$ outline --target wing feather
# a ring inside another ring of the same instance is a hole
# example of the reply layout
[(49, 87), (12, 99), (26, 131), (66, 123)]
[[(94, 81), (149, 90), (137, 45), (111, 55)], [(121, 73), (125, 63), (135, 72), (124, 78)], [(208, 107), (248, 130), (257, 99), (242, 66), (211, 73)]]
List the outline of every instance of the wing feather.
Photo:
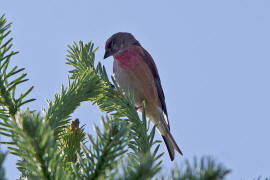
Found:
[(151, 71), (154, 79), (155, 83), (159, 98), (161, 106), (163, 111), (167, 117), (165, 118), (167, 122), (168, 128), (170, 129), (169, 123), (167, 110), (166, 106), (164, 93), (162, 87), (160, 78), (158, 72), (157, 68), (154, 61), (152, 57), (144, 48), (140, 46), (141, 49), (144, 57), (142, 58), (145, 62)]

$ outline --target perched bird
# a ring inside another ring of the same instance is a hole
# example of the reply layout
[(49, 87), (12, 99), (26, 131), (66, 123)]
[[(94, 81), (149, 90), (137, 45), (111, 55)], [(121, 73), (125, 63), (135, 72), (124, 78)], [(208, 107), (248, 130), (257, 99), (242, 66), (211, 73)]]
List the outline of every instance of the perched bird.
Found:
[(114, 57), (113, 71), (115, 79), (119, 86), (124, 92), (131, 88), (134, 90), (134, 97), (136, 106), (140, 109), (143, 99), (145, 102), (145, 106), (146, 116), (155, 124), (159, 123), (157, 127), (159, 131), (162, 136), (168, 150), (171, 159), (173, 162), (175, 155), (175, 150), (182, 155), (181, 151), (170, 132), (170, 128), (169, 124), (167, 111), (165, 102), (165, 98), (161, 84), (160, 78), (155, 64), (151, 56), (140, 44), (134, 37), (131, 33), (123, 32), (119, 32), (114, 34), (106, 41), (105, 48), (105, 52), (104, 59), (110, 56)]

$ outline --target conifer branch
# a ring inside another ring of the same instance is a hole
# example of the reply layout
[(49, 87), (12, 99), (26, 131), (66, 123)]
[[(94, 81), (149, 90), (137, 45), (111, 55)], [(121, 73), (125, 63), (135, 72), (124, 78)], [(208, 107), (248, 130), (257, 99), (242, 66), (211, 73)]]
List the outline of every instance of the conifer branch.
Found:
[(62, 159), (57, 152), (57, 143), (54, 138), (53, 131), (47, 122), (39, 114), (34, 112), (26, 111), (25, 113), (16, 115), (16, 121), (12, 121), (10, 124), (12, 128), (10, 130), (12, 133), (12, 139), (16, 145), (16, 147), (9, 147), (11, 153), (18, 156), (22, 158), (17, 164), (18, 168), (22, 173), (22, 176), (32, 179), (44, 179), (48, 180), (57, 179), (72, 179), (70, 172), (65, 172), (63, 168), (64, 166)]
[(29, 99), (25, 100), (26, 96), (32, 91), (33, 87), (30, 87), (26, 92), (21, 94), (18, 98), (15, 97), (17, 86), (26, 81), (26, 73), (21, 73), (25, 68), (18, 69), (17, 65), (10, 69), (9, 64), (12, 56), (18, 53), (10, 50), (12, 46), (12, 37), (5, 41), (10, 33), (10, 23), (9, 25), (3, 15), (0, 18), (0, 116), (3, 121), (0, 124), (0, 133), (10, 138), (10, 142), (2, 142), (2, 144), (7, 144), (11, 153), (21, 158), (21, 159), (17, 164), (19, 169), (22, 173), (22, 177), (24, 176), (33, 179), (67, 179), (68, 176), (63, 176), (64, 173), (62, 168), (63, 166), (60, 156), (56, 153), (57, 145), (52, 129), (45, 119), (40, 116), (36, 113), (28, 110), (23, 114), (19, 110), (21, 106), (34, 100), (35, 99)]
[(12, 42), (13, 38), (9, 38), (9, 39), (5, 41), (5, 40), (11, 32), (9, 29), (11, 25), (11, 23), (7, 23), (6, 19), (5, 19), (3, 14), (0, 18), (0, 98), (1, 114), (5, 116), (9, 116), (13, 118), (18, 110), (21, 106), (27, 103), (35, 100), (36, 99), (32, 99), (24, 100), (27, 95), (32, 91), (33, 87), (30, 87), (26, 92), (21, 94), (18, 99), (15, 96), (15, 91), (17, 86), (22, 83), (28, 80), (29, 79), (25, 79), (26, 75), (25, 73), (21, 73), (24, 69), (25, 68), (18, 69), (17, 65), (10, 70), (8, 69), (11, 57), (18, 53), (19, 52), (10, 51), (13, 45)]
[[(202, 157), (200, 161), (198, 161), (195, 157), (192, 164), (188, 161), (185, 161), (184, 167), (180, 168), (176, 168), (171, 171), (171, 178), (169, 179), (176, 180), (218, 180), (225, 179), (225, 175), (226, 176), (232, 171), (222, 166), (222, 164), (218, 163), (210, 157)], [(162, 179), (166, 180), (168, 178), (163, 176)]]
[(94, 97), (99, 94), (99, 89), (102, 89), (102, 86), (95, 75), (93, 70), (92, 69), (88, 69), (85, 71), (72, 82), (69, 82), (69, 84), (68, 88), (64, 88), (64, 86), (62, 86), (62, 90), (60, 94), (57, 93), (53, 102), (50, 100), (48, 100), (49, 108), (46, 114), (46, 118), (50, 123), (55, 132), (55, 136), (59, 138), (59, 135), (67, 125), (70, 120), (70, 116), (74, 111), (80, 104), (81, 102), (86, 101), (93, 97)]
[(121, 158), (124, 153), (128, 151), (126, 150), (128, 140), (127, 138), (129, 127), (126, 122), (118, 119), (114, 119), (107, 117), (101, 119), (103, 130), (102, 132), (99, 127), (95, 125), (96, 138), (92, 135), (88, 134), (88, 138), (90, 142), (90, 147), (88, 148), (82, 144), (82, 157), (78, 153), (79, 163), (73, 166), (74, 172), (81, 172), (81, 174), (77, 173), (77, 179), (105, 179), (114, 177), (115, 172), (119, 172), (116, 169)]

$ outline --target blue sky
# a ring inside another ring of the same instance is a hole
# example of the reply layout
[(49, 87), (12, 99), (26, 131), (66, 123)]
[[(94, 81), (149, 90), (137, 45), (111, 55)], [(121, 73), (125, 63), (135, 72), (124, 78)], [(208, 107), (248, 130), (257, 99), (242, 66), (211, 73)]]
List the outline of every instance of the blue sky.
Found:
[[(165, 95), (172, 133), (184, 153), (184, 158), (177, 155), (175, 163), (170, 162), (168, 155), (163, 156), (164, 171), (176, 163), (181, 164), (186, 158), (191, 159), (195, 156), (211, 155), (227, 167), (233, 170), (227, 179), (251, 179), (260, 175), (270, 177), (270, 146), (269, 142), (270, 122), (270, 86), (269, 82), (270, 72), (270, 1), (264, 0), (251, 1), (245, 0), (234, 0), (218, 1), (214, 0), (166, 1), (123, 1), (88, 1), (84, 0), (74, 1), (69, 0), (61, 1), (1, 1), (0, 14), (5, 13), (8, 20), (12, 22), (12, 34), (14, 38), (14, 49), (21, 51), (14, 59), (13, 64), (25, 67), (30, 80), (20, 90), (32, 85), (36, 86), (31, 95), (38, 100), (28, 105), (33, 109), (47, 108), (46, 99), (53, 99), (54, 93), (59, 92), (61, 84), (67, 84), (67, 78), (69, 67), (65, 64), (66, 46), (74, 41), (82, 40), (86, 42), (92, 40), (100, 48), (96, 55), (96, 60), (104, 63), (109, 73), (112, 74), (112, 59), (102, 60), (104, 52), (104, 43), (109, 36), (116, 32), (122, 31), (131, 32), (150, 53), (155, 61), (159, 71)], [(73, 114), (86, 124), (88, 132), (92, 132), (92, 123), (99, 123), (100, 113), (97, 107), (85, 103)], [(19, 174), (15, 167), (16, 157), (9, 155), (5, 163), (8, 180), (18, 178)], [(163, 144), (161, 150), (166, 151)]]

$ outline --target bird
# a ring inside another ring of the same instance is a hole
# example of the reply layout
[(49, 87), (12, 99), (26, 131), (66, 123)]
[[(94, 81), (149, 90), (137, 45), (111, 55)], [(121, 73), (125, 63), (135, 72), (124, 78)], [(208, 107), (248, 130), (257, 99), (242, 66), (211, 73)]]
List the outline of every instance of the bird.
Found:
[(131, 33), (125, 32), (119, 32), (114, 34), (108, 38), (105, 44), (105, 49), (104, 60), (112, 55), (114, 59), (113, 66), (113, 71), (114, 77), (119, 87), (123, 92), (127, 92), (129, 89), (133, 89), (134, 93), (134, 98), (136, 109), (141, 109), (143, 100), (145, 103), (145, 110), (146, 116), (150, 119), (153, 124), (157, 124), (157, 128), (161, 135), (164, 141), (168, 151), (171, 161), (173, 161), (175, 157), (175, 150), (182, 155), (183, 154), (173, 137), (170, 131), (170, 127), (163, 89), (162, 88), (161, 82), (157, 68), (154, 61), (152, 57), (141, 45), (135, 38)]

